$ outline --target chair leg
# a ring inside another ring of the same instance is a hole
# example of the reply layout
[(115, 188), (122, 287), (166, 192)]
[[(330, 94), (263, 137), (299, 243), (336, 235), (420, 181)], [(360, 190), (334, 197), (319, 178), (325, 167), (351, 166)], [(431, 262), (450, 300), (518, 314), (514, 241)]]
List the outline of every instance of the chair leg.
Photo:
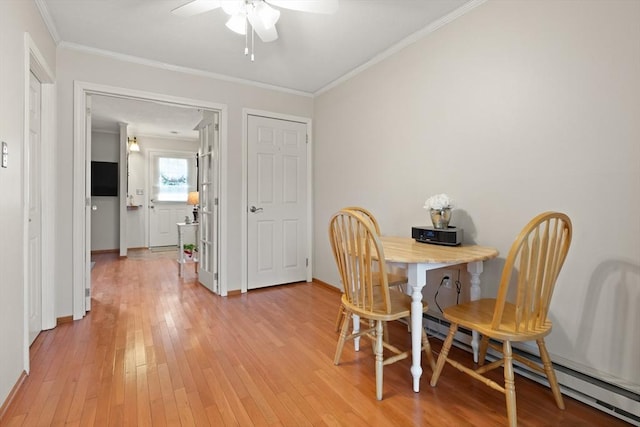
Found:
[(338, 365), (348, 332), (349, 324), (349, 318), (350, 316), (346, 313), (344, 313), (341, 330), (334, 358), (334, 365)]
[(482, 338), (479, 349), (478, 362), (479, 365), (484, 365), (485, 360), (489, 342), (489, 338), (487, 335), (483, 335)]
[(507, 340), (503, 342), (504, 369), (505, 389), (505, 396), (507, 409), (508, 421), (510, 426), (515, 427), (517, 426), (516, 395), (515, 388), (513, 364), (512, 350), (510, 341)]
[(426, 332), (423, 327), (422, 332), (422, 345), (424, 349), (429, 365), (431, 368), (432, 372), (434, 372), (436, 367), (431, 348)]
[(383, 321), (378, 320), (376, 323), (376, 334), (375, 347), (375, 362), (376, 384), (376, 396), (377, 400), (382, 400), (383, 380)]
[(388, 326), (387, 322), (383, 322), (383, 338), (384, 342), (388, 343), (390, 334), (389, 336)]
[(338, 313), (335, 324), (335, 328), (336, 332), (339, 332), (342, 324), (342, 320), (345, 313), (342, 305), (341, 306), (340, 304)]
[(451, 323), (450, 327), (449, 332), (442, 346), (430, 383), (431, 387), (435, 387), (446, 361), (451, 345), (452, 345), (454, 336), (459, 326), (455, 323)]
[(557, 406), (561, 409), (565, 409), (563, 399), (551, 361), (543, 338), (539, 338), (541, 339), (536, 340), (538, 346), (544, 369), (556, 402)]

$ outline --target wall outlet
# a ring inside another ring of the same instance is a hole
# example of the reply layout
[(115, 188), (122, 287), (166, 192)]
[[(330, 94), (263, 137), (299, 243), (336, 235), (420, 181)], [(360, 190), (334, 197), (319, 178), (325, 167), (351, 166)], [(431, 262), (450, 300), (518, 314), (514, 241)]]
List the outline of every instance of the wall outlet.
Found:
[(443, 277), (442, 282), (443, 280), (443, 286), (450, 289), (452, 287), (451, 282), (452, 282), (451, 275), (447, 274), (446, 273)]
[(450, 289), (452, 288), (456, 280), (458, 280), (459, 275), (459, 271), (457, 270), (445, 269), (441, 271), (441, 277), (443, 281), (443, 287)]

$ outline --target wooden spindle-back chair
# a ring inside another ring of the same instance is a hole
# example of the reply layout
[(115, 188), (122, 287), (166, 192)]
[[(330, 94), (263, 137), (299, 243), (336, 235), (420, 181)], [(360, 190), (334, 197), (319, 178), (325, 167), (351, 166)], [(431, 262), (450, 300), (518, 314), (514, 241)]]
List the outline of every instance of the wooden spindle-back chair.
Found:
[[(516, 398), (513, 365), (514, 359), (546, 375), (558, 407), (564, 410), (564, 403), (544, 340), (551, 331), (552, 325), (548, 317), (548, 312), (557, 278), (567, 255), (572, 236), (572, 225), (568, 216), (562, 213), (546, 212), (535, 217), (525, 226), (513, 243), (507, 257), (496, 298), (479, 300), (445, 308), (443, 316), (452, 323), (440, 353), (431, 381), (431, 386), (436, 386), (445, 362), (481, 381), (492, 388), (505, 394), (508, 419), (511, 426), (517, 426)], [(479, 369), (471, 369), (448, 357), (449, 350), (459, 326), (478, 331), (482, 336), (479, 354)], [(543, 366), (513, 352), (511, 342), (536, 341)], [(484, 373), (500, 366), (504, 366), (504, 386), (487, 378)], [(484, 366), (488, 346), (502, 354), (501, 358)], [(501, 346), (493, 343), (490, 339), (503, 342)]]
[[(362, 319), (370, 320), (370, 328), (348, 334), (350, 315), (343, 317), (340, 335), (333, 363), (338, 365), (346, 340), (366, 335), (372, 338), (374, 342), (376, 381), (376, 398), (382, 400), (383, 366), (408, 357), (409, 351), (403, 351), (384, 341), (383, 322), (393, 321), (410, 315), (412, 297), (389, 289), (383, 248), (376, 230), (363, 215), (351, 210), (342, 210), (331, 217), (329, 228), (329, 238), (344, 289), (341, 302), (346, 313), (357, 315)], [(435, 365), (426, 333), (422, 330), (422, 346), (432, 369)], [(385, 348), (391, 351), (395, 354), (385, 359), (383, 353)], [(426, 303), (423, 309), (427, 310)]]

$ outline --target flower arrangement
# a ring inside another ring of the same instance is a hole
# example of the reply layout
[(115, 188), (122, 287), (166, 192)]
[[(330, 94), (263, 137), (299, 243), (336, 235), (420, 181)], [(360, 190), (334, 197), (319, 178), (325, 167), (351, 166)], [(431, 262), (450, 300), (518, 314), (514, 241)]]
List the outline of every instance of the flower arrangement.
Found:
[(454, 204), (452, 199), (446, 194), (438, 194), (430, 197), (426, 200), (424, 205), (424, 209), (430, 210), (432, 209), (436, 210), (449, 209), (453, 208)]

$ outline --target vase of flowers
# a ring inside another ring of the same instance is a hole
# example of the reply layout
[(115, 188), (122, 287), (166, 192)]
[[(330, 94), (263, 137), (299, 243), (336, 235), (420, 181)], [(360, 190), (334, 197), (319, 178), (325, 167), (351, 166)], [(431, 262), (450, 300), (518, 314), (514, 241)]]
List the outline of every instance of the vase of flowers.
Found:
[(444, 229), (448, 228), (453, 207), (453, 200), (446, 194), (438, 194), (428, 198), (425, 202), (424, 207), (426, 209), (430, 212), (430, 217), (435, 229)]

